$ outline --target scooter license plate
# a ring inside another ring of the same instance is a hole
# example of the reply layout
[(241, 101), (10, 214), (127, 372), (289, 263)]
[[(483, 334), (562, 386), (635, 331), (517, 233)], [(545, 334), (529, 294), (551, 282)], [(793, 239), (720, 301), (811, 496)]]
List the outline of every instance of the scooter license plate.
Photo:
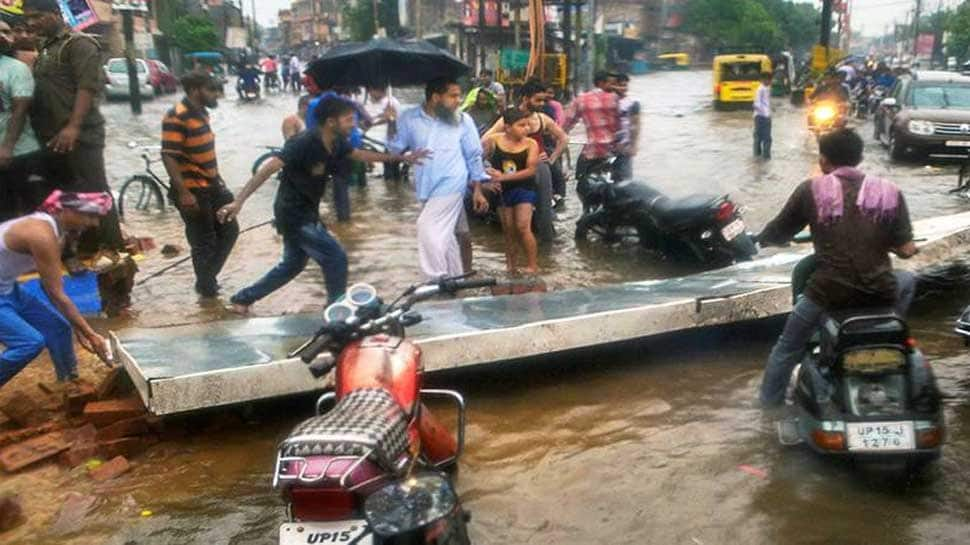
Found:
[[(369, 529), (365, 520), (349, 520), (348, 521), (283, 523), (280, 528), (280, 545), (342, 544), (352, 542)], [(360, 545), (373, 545), (373, 534), (369, 534), (356, 543)]]
[(736, 219), (721, 229), (721, 234), (726, 241), (732, 241), (745, 231), (745, 223), (740, 219)]
[(947, 147), (961, 147), (966, 148), (970, 147), (970, 140), (952, 140), (944, 142)]
[(914, 449), (915, 442), (914, 437), (914, 426), (912, 422), (874, 422), (870, 423), (846, 423), (848, 442), (849, 451), (865, 452), (909, 450)]

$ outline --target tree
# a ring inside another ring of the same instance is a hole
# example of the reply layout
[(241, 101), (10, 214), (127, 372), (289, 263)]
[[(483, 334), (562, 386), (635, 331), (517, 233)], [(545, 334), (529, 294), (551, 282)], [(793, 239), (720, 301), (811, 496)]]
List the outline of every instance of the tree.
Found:
[(189, 15), (185, 15), (176, 19), (169, 34), (173, 42), (184, 52), (208, 51), (219, 49), (222, 45), (215, 26), (212, 22), (207, 19)]
[(155, 15), (159, 29), (166, 34), (171, 33), (177, 20), (183, 16), (188, 14), (183, 0), (155, 0), (154, 5)]
[[(373, 0), (358, 0), (354, 2), (347, 2), (343, 8), (343, 25), (348, 32), (352, 41), (366, 41), (371, 39), (377, 32), (374, 22), (374, 9)], [(378, 15), (380, 26), (385, 29), (388, 37), (396, 37), (401, 35), (402, 31), (399, 23), (398, 6), (397, 0), (378, 0)]]
[(685, 16), (685, 30), (699, 37), (707, 46), (715, 49), (730, 48), (747, 48), (755, 50), (774, 51), (786, 48), (797, 50), (807, 49), (816, 41), (818, 12), (811, 4), (797, 3), (786, 0), (688, 0)]
[(954, 56), (961, 60), (967, 59), (970, 54), (970, 3), (964, 2), (949, 17), (945, 27), (949, 34), (946, 43), (947, 56)]

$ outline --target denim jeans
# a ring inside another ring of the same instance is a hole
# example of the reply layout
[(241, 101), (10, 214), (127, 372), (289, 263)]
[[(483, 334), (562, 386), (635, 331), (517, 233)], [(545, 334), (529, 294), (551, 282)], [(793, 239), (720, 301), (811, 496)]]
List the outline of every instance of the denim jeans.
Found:
[[(766, 407), (779, 406), (784, 400), (785, 391), (794, 368), (803, 356), (809, 341), (816, 330), (823, 322), (826, 313), (823, 308), (806, 296), (802, 296), (797, 302), (787, 320), (781, 335), (772, 350), (766, 367), (760, 390), (760, 401)], [(915, 276), (911, 273), (903, 271), (896, 271), (896, 314), (905, 317), (915, 293)]]
[(13, 292), (0, 296), (0, 343), (6, 347), (0, 355), (0, 388), (4, 385), (32, 361), (46, 346), (50, 353), (58, 380), (63, 381), (76, 378), (76, 359), (73, 342), (71, 324), (49, 302), (15, 287)]
[(324, 276), (329, 304), (335, 301), (346, 292), (348, 264), (347, 256), (337, 240), (333, 238), (321, 223), (305, 224), (297, 230), (283, 234), (283, 253), (280, 262), (263, 277), (254, 284), (241, 290), (230, 299), (233, 304), (250, 305), (282, 287), (302, 272), (311, 258), (320, 266)]
[(771, 134), (772, 122), (770, 117), (756, 116), (754, 119), (755, 124), (754, 131), (754, 155), (762, 157), (769, 160), (771, 156), (771, 151), (772, 139)]

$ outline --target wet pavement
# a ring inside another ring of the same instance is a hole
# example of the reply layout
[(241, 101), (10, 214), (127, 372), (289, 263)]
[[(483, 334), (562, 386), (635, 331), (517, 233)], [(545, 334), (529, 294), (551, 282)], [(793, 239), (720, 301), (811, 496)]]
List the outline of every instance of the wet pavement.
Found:
[[(881, 475), (860, 475), (850, 467), (821, 460), (804, 449), (779, 447), (771, 422), (753, 403), (763, 364), (779, 323), (684, 334), (604, 353), (526, 366), (437, 377), (436, 383), (462, 390), (469, 402), (469, 430), (458, 488), (473, 516), (471, 528), (474, 543), (667, 543), (702, 544), (729, 543), (962, 544), (970, 541), (970, 358), (950, 331), (953, 320), (970, 295), (968, 290), (925, 299), (914, 311), (914, 332), (933, 362), (945, 393), (949, 438), (942, 459), (919, 478), (904, 483)], [(47, 536), (34, 543), (252, 544), (273, 542), (283, 518), (282, 503), (270, 487), (275, 444), (313, 405), (309, 399), (301, 403), (257, 406), (248, 423), (157, 446), (130, 473), (104, 490), (104, 504), (80, 532), (64, 537)], [(674, 196), (694, 191), (729, 193), (747, 208), (745, 219), (755, 231), (777, 211), (795, 185), (814, 171), (815, 145), (804, 124), (803, 111), (776, 100), (774, 159), (767, 163), (751, 157), (751, 112), (714, 112), (710, 106), (710, 73), (704, 72), (654, 74), (633, 80), (631, 90), (643, 103), (643, 132), (635, 171)], [(419, 211), (408, 188), (373, 179), (365, 190), (353, 189), (354, 220), (334, 227), (351, 258), (351, 281), (369, 281), (388, 294), (417, 279), (414, 221)], [(633, 245), (574, 245), (571, 232), (580, 206), (572, 200), (558, 218), (559, 238), (541, 257), (550, 288), (562, 288), (661, 277), (690, 272), (690, 268), (665, 262)], [(278, 144), (280, 119), (296, 100), (273, 96), (262, 104), (238, 104), (228, 99), (212, 114), (221, 169), (230, 188), (240, 188), (261, 145)], [(870, 143), (863, 168), (889, 177), (903, 187), (915, 219), (964, 211), (968, 203), (945, 193), (956, 184), (955, 166), (891, 165), (884, 150), (871, 143), (870, 125), (860, 128)], [(191, 289), (191, 267), (182, 267), (135, 289), (133, 316), (112, 326), (149, 326), (205, 321), (222, 317), (218, 306), (200, 307)], [(121, 103), (104, 107), (110, 123), (109, 173), (117, 186), (142, 165), (124, 145), (129, 139), (154, 143), (163, 112), (174, 98), (148, 103), (141, 119), (133, 119)], [(279, 244), (270, 227), (244, 234), (224, 273), (227, 294), (256, 278), (278, 258)], [(258, 314), (269, 315), (319, 308), (324, 298), (319, 271), (310, 268), (299, 280), (255, 307)], [(185, 246), (176, 212), (129, 217), (129, 230)], [(495, 273), (503, 269), (501, 234), (487, 225), (475, 228), (476, 268)], [(268, 182), (241, 213), (243, 227), (269, 219), (274, 183)], [(142, 264), (143, 276), (170, 263), (154, 256)], [(139, 518), (140, 509), (152, 509), (153, 517)]]

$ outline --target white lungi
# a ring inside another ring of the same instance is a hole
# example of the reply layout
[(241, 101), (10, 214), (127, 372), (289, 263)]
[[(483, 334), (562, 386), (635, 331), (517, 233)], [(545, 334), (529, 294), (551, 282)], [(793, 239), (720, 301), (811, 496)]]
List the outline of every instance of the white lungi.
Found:
[(469, 231), (464, 208), (464, 194), (458, 193), (439, 197), (433, 197), (425, 202), (417, 221), (419, 262), (422, 272), (427, 280), (432, 280), (447, 276), (457, 276), (463, 273), (461, 254), (456, 234)]

